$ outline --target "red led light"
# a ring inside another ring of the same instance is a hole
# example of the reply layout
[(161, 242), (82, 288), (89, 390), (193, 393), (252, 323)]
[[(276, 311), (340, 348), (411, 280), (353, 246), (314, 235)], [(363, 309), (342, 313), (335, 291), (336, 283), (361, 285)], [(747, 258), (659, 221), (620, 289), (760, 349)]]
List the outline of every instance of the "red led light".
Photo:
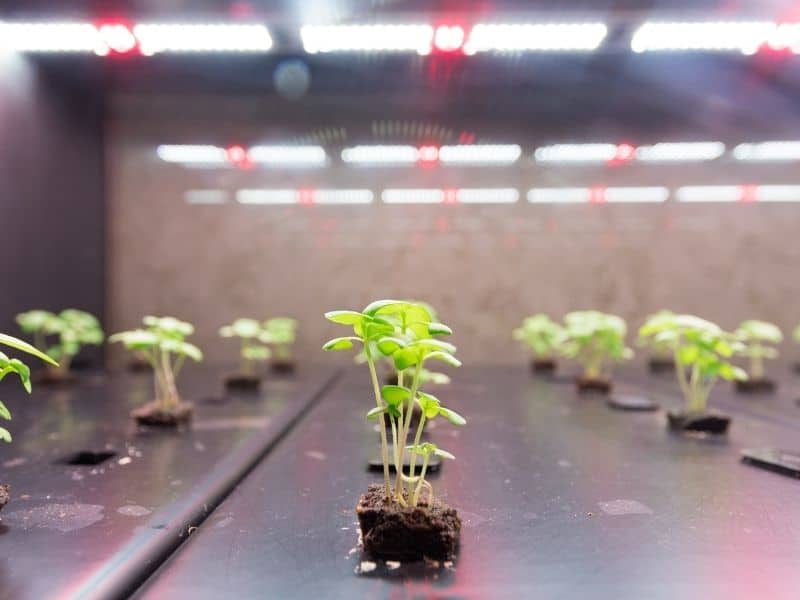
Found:
[(458, 190), (454, 189), (444, 189), (443, 192), (443, 204), (454, 204), (458, 203)]
[(137, 46), (137, 41), (130, 28), (122, 23), (105, 23), (98, 26), (98, 32), (103, 43), (108, 49), (104, 53), (102, 48), (98, 53), (104, 54), (109, 51), (118, 54), (126, 54), (132, 52)]
[(315, 204), (315, 193), (313, 189), (299, 189), (297, 195), (297, 200), (299, 204), (306, 205)]
[(441, 52), (456, 52), (462, 48), (465, 38), (465, 33), (463, 28), (458, 25), (441, 25), (436, 28), (433, 43), (435, 49)]
[(607, 161), (607, 165), (614, 166), (624, 164), (634, 160), (635, 156), (636, 148), (632, 145), (625, 143), (621, 143), (616, 146), (614, 157)]
[(227, 160), (236, 167), (242, 169), (248, 169), (252, 167), (252, 163), (248, 156), (247, 150), (243, 147), (239, 145), (234, 145), (226, 148), (225, 151), (225, 155)]
[(592, 203), (603, 203), (606, 201), (605, 194), (605, 187), (590, 187), (589, 202)]
[(439, 151), (438, 147), (434, 146), (423, 146), (419, 148), (418, 154), (418, 158), (420, 162), (425, 163), (432, 163), (437, 161), (439, 156)]
[(753, 185), (741, 185), (740, 188), (739, 202), (749, 203), (757, 201), (757, 186)]

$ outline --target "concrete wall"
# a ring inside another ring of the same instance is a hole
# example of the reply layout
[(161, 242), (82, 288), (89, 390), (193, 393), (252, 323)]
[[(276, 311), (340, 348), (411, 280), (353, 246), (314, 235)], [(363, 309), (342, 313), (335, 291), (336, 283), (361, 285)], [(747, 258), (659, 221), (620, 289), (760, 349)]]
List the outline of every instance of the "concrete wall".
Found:
[[(678, 167), (538, 171), (527, 167), (514, 170), (361, 170), (337, 166), (311, 173), (193, 170), (160, 162), (154, 151), (159, 143), (249, 143), (293, 131), (298, 135), (309, 129), (297, 107), (281, 108), (252, 101), (239, 103), (210, 99), (120, 99), (116, 103), (109, 144), (109, 310), (113, 328), (134, 326), (145, 313), (173, 314), (198, 324), (197, 341), (212, 360), (226, 358), (235, 348), (216, 337), (217, 327), (238, 316), (293, 315), (301, 321), (300, 350), (316, 361), (329, 358), (318, 350), (325, 338), (343, 332), (321, 318), (326, 309), (359, 308), (370, 300), (385, 297), (415, 297), (431, 302), (455, 331), (460, 356), (467, 362), (520, 360), (523, 354), (510, 339), (510, 331), (525, 315), (542, 310), (556, 317), (573, 309), (594, 308), (621, 314), (637, 326), (646, 314), (661, 308), (693, 312), (732, 327), (745, 318), (771, 319), (787, 329), (800, 321), (799, 241), (796, 233), (800, 204), (551, 205), (468, 206), (438, 205), (300, 206), (188, 205), (183, 198), (188, 189), (222, 189), (230, 195), (245, 187), (367, 187), (378, 192), (384, 187), (480, 187), (504, 185), (525, 190), (534, 185), (605, 185), (785, 182), (800, 183), (791, 168), (762, 168), (757, 174), (723, 165), (715, 169)], [(319, 109), (307, 112), (319, 119)]]

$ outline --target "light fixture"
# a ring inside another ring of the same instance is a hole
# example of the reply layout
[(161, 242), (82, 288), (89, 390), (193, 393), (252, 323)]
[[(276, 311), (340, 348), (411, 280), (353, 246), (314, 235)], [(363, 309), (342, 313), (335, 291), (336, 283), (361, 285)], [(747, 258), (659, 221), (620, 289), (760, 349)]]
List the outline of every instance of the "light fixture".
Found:
[(228, 164), (228, 154), (225, 148), (211, 145), (160, 145), (157, 149), (157, 155), (164, 161), (174, 163), (207, 165)]
[(366, 51), (371, 52), (415, 52), (422, 55), (430, 53), (433, 41), (434, 30), (429, 24), (355, 24), (353, 25), (330, 25), (326, 26), (306, 25), (301, 28), (301, 38), (305, 51), (309, 53), (350, 52)]
[(601, 143), (589, 143), (587, 144), (558, 144), (537, 148), (534, 153), (534, 157), (537, 162), (552, 163), (591, 163), (612, 161), (617, 156), (618, 148), (617, 144)]
[(699, 186), (684, 186), (677, 189), (676, 194), (677, 201), (682, 202), (736, 202), (742, 200), (744, 196), (742, 186), (736, 185), (701, 185)]
[(561, 187), (557, 188), (533, 188), (528, 191), (527, 198), (528, 202), (533, 203), (589, 203), (591, 196), (591, 189), (586, 187)]
[(549, 23), (527, 24), (497, 24), (479, 23), (474, 25), (464, 46), (465, 53), (470, 54), (481, 52), (560, 51), (592, 51), (598, 48), (607, 35), (607, 27), (604, 23), (596, 22), (592, 23)]
[(659, 143), (637, 147), (635, 152), (636, 160), (644, 162), (696, 162), (713, 160), (725, 153), (725, 145), (720, 142), (685, 142), (683, 143)]
[(217, 205), (227, 203), (229, 194), (227, 190), (219, 189), (194, 189), (185, 191), (184, 196), (185, 200), (188, 204), (199, 205)]
[(608, 187), (604, 189), (603, 200), (608, 203), (661, 203), (666, 201), (669, 196), (669, 189), (661, 186), (645, 186), (641, 187)]
[(433, 204), (442, 203), (445, 198), (445, 192), (441, 189), (417, 189), (390, 188), (383, 190), (381, 195), (382, 201), (387, 204)]
[(737, 145), (733, 151), (733, 155), (736, 160), (743, 161), (766, 162), (773, 161), (777, 162), (782, 161), (789, 161), (800, 160), (800, 141), (768, 141), (757, 143), (745, 143)]
[(634, 52), (673, 51), (702, 51), (723, 52), (730, 51), (753, 54), (773, 35), (776, 29), (776, 24), (768, 21), (753, 21), (749, 22), (645, 22), (632, 35), (631, 47)]
[(755, 187), (753, 192), (754, 200), (761, 202), (800, 202), (800, 185), (760, 185)]
[(519, 193), (517, 189), (511, 188), (461, 188), (456, 191), (455, 197), (457, 202), (467, 204), (512, 204), (517, 202), (519, 198)]
[(266, 26), (259, 24), (174, 24), (142, 23), (135, 26), (132, 32), (139, 41), (141, 52), (146, 55), (168, 52), (227, 52), (256, 53), (267, 52), (272, 48), (273, 42), (269, 31)]
[(248, 159), (254, 163), (276, 166), (289, 167), (317, 167), (325, 165), (327, 161), (326, 151), (320, 146), (261, 146), (257, 145), (250, 148), (247, 153)]
[(418, 148), (408, 145), (362, 145), (343, 149), (341, 153), (342, 162), (363, 165), (380, 165), (384, 166), (414, 164), (418, 159)]
[(438, 51), (447, 53), (451, 52), (455, 52), (461, 49), (464, 42), (465, 34), (463, 28), (457, 25), (440, 25), (435, 30), (433, 41), (433, 45)]
[(443, 146), (439, 148), (438, 155), (440, 162), (444, 164), (465, 165), (479, 164), (492, 165), (500, 165), (511, 164), (517, 161), (522, 153), (519, 145), (511, 144), (509, 145), (465, 145)]
[(39, 52), (102, 52), (106, 46), (102, 41), (96, 27), (89, 23), (18, 23), (0, 22), (0, 49), (9, 51), (38, 53)]

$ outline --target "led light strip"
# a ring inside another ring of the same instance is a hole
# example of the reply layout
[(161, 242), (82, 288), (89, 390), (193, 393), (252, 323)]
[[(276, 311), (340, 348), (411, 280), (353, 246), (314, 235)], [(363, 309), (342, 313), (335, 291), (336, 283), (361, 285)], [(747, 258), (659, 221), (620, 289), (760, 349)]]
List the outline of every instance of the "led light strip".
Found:
[(519, 145), (512, 144), (510, 145), (466, 145), (442, 146), (439, 150), (439, 161), (444, 164), (461, 165), (504, 165), (516, 163), (522, 153)]
[(327, 158), (325, 150), (320, 146), (253, 146), (247, 152), (248, 159), (254, 163), (292, 167), (318, 167), (326, 164)]
[(618, 145), (614, 144), (602, 143), (591, 143), (589, 144), (559, 144), (541, 147), (536, 149), (534, 153), (534, 158), (537, 162), (552, 163), (582, 163), (605, 162), (613, 160), (617, 154)]
[(561, 51), (592, 51), (598, 48), (607, 35), (607, 26), (602, 23), (584, 23), (492, 24), (479, 23), (474, 25), (464, 46), (464, 51), (467, 55), (482, 52)]
[(103, 52), (103, 44), (98, 29), (90, 23), (12, 23), (0, 22), (0, 49), (21, 52)]
[(227, 203), (229, 195), (228, 190), (216, 189), (197, 189), (195, 190), (187, 190), (184, 194), (185, 201), (189, 204), (198, 205), (217, 205)]
[(713, 160), (723, 155), (725, 151), (725, 145), (720, 142), (689, 142), (687, 143), (658, 143), (653, 145), (637, 147), (635, 152), (636, 160), (644, 162), (700, 162)]
[(404, 165), (412, 164), (416, 163), (419, 157), (419, 153), (416, 147), (408, 145), (363, 145), (343, 149), (341, 153), (342, 162), (366, 166), (372, 166), (377, 165), (381, 166)]
[(368, 204), (373, 203), (374, 195), (371, 190), (362, 189), (242, 189), (236, 193), (237, 202), (241, 204), (254, 205), (320, 204), (327, 205)]
[(274, 43), (266, 26), (259, 24), (154, 24), (137, 24), (133, 29), (134, 36), (138, 39), (142, 54), (149, 55), (167, 52), (218, 52), (257, 53), (269, 51)]
[(679, 187), (676, 191), (675, 197), (678, 202), (735, 202), (743, 200), (743, 187), (738, 185), (703, 185), (699, 186), (687, 186)]
[(324, 149), (320, 146), (254, 146), (247, 150), (240, 146), (232, 146), (227, 148), (211, 145), (160, 145), (157, 149), (157, 154), (163, 161), (167, 162), (199, 167), (228, 166), (246, 166), (254, 164), (260, 164), (277, 167), (295, 168), (316, 167), (324, 166), (327, 162), (327, 156)]
[(745, 143), (737, 145), (733, 151), (733, 155), (736, 160), (743, 161), (763, 162), (776, 161), (774, 162), (800, 160), (800, 141), (768, 141), (759, 143)]
[(716, 52), (737, 51), (746, 54), (753, 54), (776, 33), (776, 24), (768, 21), (756, 21), (754, 22), (646, 22), (634, 32), (631, 42), (631, 48), (635, 53), (661, 51), (712, 51)]

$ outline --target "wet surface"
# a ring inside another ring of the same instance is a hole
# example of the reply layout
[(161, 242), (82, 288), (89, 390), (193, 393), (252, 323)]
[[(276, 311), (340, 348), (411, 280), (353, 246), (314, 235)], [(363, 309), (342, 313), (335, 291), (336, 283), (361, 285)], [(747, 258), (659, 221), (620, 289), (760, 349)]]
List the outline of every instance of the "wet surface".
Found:
[[(3, 399), (12, 411), (14, 444), (0, 444), (0, 482), (11, 484), (11, 501), (0, 515), (0, 597), (17, 599), (61, 597), (109, 597), (138, 583), (216, 505), (246, 471), (315, 399), (325, 383), (334, 375), (333, 369), (300, 370), (294, 379), (267, 378), (260, 394), (230, 400), (223, 405), (196, 404), (195, 423), (181, 430), (136, 428), (128, 416), (131, 409), (152, 399), (151, 375), (122, 373), (102, 378), (83, 375), (83, 381), (68, 388), (37, 387), (29, 398), (11, 385), (3, 385)], [(223, 371), (205, 367), (186, 372), (179, 385), (187, 401), (220, 390)]]
[[(362, 417), (372, 403), (366, 369), (349, 373), (226, 499), (183, 547), (142, 588), (139, 598), (156, 599), (172, 597), (379, 598), (747, 598), (796, 599), (800, 581), (800, 481), (740, 463), (741, 448), (758, 446), (800, 447), (798, 408), (781, 392), (755, 406), (722, 383), (712, 396), (715, 407), (734, 416), (728, 437), (716, 440), (687, 438), (667, 432), (665, 412), (622, 412), (610, 409), (603, 398), (580, 397), (571, 386), (533, 377), (521, 366), (512, 368), (466, 368), (455, 374), (452, 385), (435, 390), (443, 403), (465, 415), (469, 424), (460, 431), (444, 425), (430, 432), (431, 441), (457, 455), (430, 479), (437, 494), (459, 511), (464, 523), (459, 555), (453, 563), (389, 564), (361, 555), (354, 509), (359, 495), (381, 475), (364, 471), (360, 459), (375, 445), (375, 433)], [(677, 387), (672, 378), (631, 371), (619, 376), (617, 392), (650, 395), (666, 409), (679, 406)]]

